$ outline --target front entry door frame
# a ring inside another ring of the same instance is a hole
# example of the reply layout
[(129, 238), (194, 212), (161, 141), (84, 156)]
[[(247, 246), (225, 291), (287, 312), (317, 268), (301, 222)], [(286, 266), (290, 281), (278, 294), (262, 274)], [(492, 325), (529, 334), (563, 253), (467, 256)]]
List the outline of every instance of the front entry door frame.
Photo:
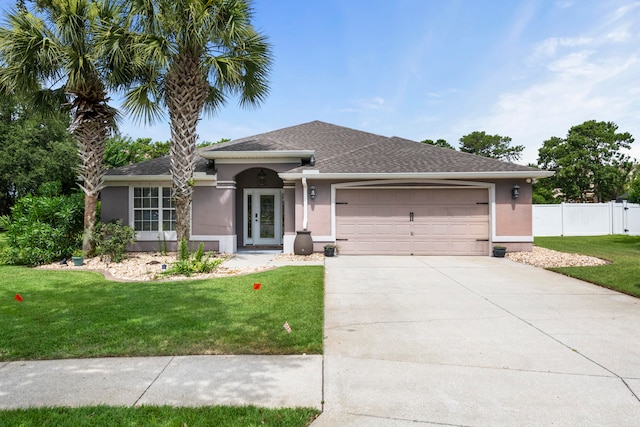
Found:
[(282, 245), (283, 233), (282, 226), (283, 222), (282, 209), (282, 198), (283, 190), (275, 188), (246, 188), (243, 192), (244, 246), (252, 245), (256, 246), (265, 245)]

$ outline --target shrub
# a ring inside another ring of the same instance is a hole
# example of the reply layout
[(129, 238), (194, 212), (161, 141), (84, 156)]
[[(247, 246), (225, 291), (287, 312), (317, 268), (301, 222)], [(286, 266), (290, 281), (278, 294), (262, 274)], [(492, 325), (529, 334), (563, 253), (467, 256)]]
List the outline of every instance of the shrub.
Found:
[(222, 259), (213, 257), (212, 253), (204, 254), (204, 243), (201, 242), (192, 259), (186, 240), (183, 239), (180, 244), (179, 249), (179, 260), (171, 265), (169, 269), (164, 273), (168, 275), (179, 274), (187, 276), (187, 277), (197, 273), (208, 273), (214, 271), (223, 261)]
[(136, 232), (130, 227), (122, 224), (120, 220), (118, 220), (107, 224), (101, 223), (97, 223), (93, 237), (93, 241), (96, 254), (102, 257), (109, 256), (112, 262), (121, 262), (126, 251), (127, 245), (135, 242)]
[(179, 245), (178, 252), (178, 259), (182, 261), (189, 260), (190, 256), (190, 253), (187, 240), (183, 238), (180, 243)]
[(0, 261), (9, 264), (36, 265), (53, 262), (70, 256), (74, 249), (80, 246), (82, 240), (84, 204), (82, 193), (77, 193), (69, 196), (26, 196), (19, 199), (11, 209), (11, 215), (0, 217), (0, 228), (7, 230), (4, 235), (6, 243), (0, 255)]

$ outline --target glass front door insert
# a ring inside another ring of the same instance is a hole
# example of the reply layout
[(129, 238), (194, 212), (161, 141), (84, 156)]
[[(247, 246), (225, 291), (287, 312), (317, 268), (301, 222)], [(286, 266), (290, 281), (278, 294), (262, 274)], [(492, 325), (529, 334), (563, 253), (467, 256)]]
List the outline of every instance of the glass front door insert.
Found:
[(245, 245), (280, 245), (282, 238), (282, 202), (281, 204), (282, 192), (280, 189), (244, 189), (244, 214), (245, 222), (244, 239)]

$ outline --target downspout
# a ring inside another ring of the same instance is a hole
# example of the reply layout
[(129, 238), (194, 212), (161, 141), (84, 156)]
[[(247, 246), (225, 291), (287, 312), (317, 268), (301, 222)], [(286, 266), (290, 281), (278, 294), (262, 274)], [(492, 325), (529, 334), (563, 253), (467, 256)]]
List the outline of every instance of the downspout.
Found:
[(308, 195), (307, 182), (306, 177), (302, 177), (303, 193), (303, 230), (307, 230), (307, 219), (308, 199)]

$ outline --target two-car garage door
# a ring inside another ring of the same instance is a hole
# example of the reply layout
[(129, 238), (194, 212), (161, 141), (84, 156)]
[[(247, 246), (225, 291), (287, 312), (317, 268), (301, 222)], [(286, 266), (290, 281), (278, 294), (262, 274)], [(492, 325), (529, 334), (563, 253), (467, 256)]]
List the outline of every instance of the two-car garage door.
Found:
[(487, 189), (471, 188), (458, 189), (388, 188), (364, 189), (336, 189), (336, 238), (342, 254), (460, 255), (487, 255), (489, 251), (489, 210)]

